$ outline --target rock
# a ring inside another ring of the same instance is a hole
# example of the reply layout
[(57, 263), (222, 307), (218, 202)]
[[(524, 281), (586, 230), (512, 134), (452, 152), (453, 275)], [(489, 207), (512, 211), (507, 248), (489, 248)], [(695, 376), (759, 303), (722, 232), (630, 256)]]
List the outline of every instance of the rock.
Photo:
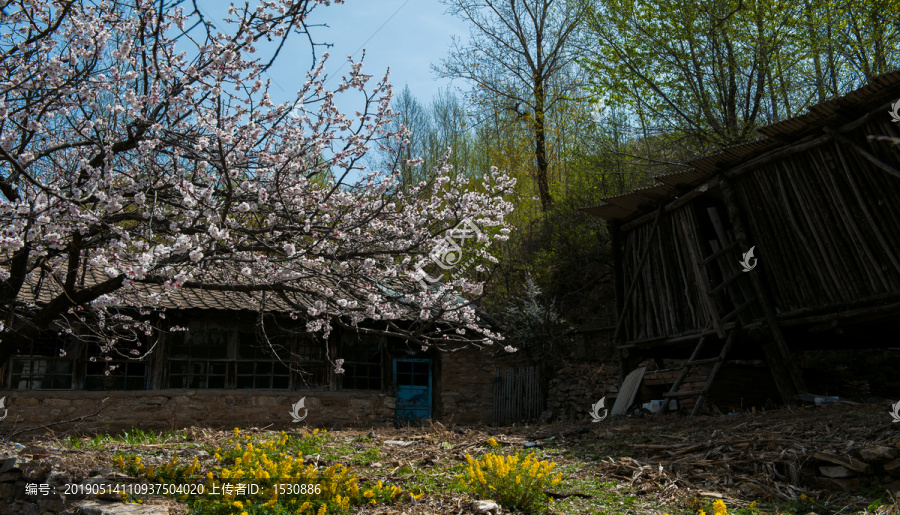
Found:
[(900, 477), (900, 458), (891, 461), (885, 464), (884, 465), (884, 470), (889, 474), (896, 477)]
[(856, 478), (836, 478), (816, 477), (814, 479), (814, 483), (817, 488), (832, 490), (853, 491), (859, 487), (860, 481)]
[(886, 489), (896, 496), (900, 495), (898, 492), (900, 492), (900, 480), (894, 480), (886, 483), (885, 486)]
[(8, 471), (16, 466), (17, 458), (15, 457), (12, 457), (0, 460), (0, 474), (4, 473)]
[(72, 478), (67, 474), (57, 471), (53, 471), (46, 479), (44, 482), (53, 487), (57, 488), (58, 490), (62, 490), (64, 485), (72, 482)]
[(161, 506), (155, 506), (131, 504), (127, 504), (103, 501), (86, 500), (73, 504), (73, 512), (78, 515), (168, 515), (168, 508)]
[(839, 456), (829, 452), (817, 451), (813, 457), (818, 460), (824, 461), (847, 468), (856, 472), (860, 472), (861, 473), (867, 471), (868, 465), (857, 459), (847, 456)]
[(373, 439), (377, 438), (377, 433), (376, 435), (375, 431), (370, 431), (367, 436), (369, 438)]
[(14, 482), (22, 478), (22, 470), (14, 468), (0, 474), (0, 483)]
[(23, 466), (22, 469), (23, 478), (29, 481), (37, 482), (41, 482), (49, 476), (52, 468), (50, 464), (42, 461), (30, 461)]
[(208, 452), (203, 450), (195, 449), (189, 449), (181, 451), (181, 455), (187, 458), (191, 458), (195, 457), (199, 459), (203, 459), (210, 456)]
[(481, 514), (488, 513), (500, 510), (500, 506), (493, 501), (474, 501), (472, 507), (472, 508), (476, 513)]
[(821, 473), (825, 476), (829, 478), (844, 478), (851, 477), (855, 475), (846, 468), (842, 466), (820, 466), (819, 469)]
[(890, 461), (897, 457), (897, 449), (893, 449), (885, 446), (875, 446), (866, 448), (860, 450), (860, 455), (864, 461), (876, 463), (885, 463)]

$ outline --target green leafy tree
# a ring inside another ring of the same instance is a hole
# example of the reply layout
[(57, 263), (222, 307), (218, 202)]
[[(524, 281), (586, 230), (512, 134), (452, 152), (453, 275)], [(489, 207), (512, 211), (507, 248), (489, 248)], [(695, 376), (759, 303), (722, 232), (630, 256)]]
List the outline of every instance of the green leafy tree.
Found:
[(534, 166), (533, 176), (543, 211), (547, 211), (553, 202), (550, 189), (547, 116), (578, 86), (572, 83), (567, 89), (553, 82), (576, 58), (574, 43), (589, 6), (585, 0), (444, 0), (450, 7), (450, 11), (471, 23), (472, 29), (468, 42), (454, 41), (450, 54), (436, 70), (441, 77), (465, 79), (475, 85), (474, 93), (484, 101), (503, 107), (528, 123)]

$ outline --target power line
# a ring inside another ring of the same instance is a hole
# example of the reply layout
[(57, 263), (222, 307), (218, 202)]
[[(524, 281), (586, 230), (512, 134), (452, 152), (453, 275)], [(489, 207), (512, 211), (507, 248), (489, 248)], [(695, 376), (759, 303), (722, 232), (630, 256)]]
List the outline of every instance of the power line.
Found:
[[(359, 47), (351, 54), (351, 58), (356, 55), (359, 51), (363, 49), (368, 42), (384, 28), (403, 7), (408, 4), (410, 0), (407, 0), (397, 8)], [(334, 73), (332, 77), (337, 75), (340, 70), (347, 64), (346, 60)], [(326, 80), (326, 84), (330, 81), (331, 77)]]

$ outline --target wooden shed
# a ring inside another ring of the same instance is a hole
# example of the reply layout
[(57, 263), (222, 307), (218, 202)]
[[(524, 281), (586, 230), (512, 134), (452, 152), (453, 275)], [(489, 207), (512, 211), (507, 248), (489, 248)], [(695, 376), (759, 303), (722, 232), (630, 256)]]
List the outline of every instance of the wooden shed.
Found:
[[(701, 402), (724, 359), (765, 359), (783, 401), (790, 402), (806, 390), (793, 355), (797, 350), (896, 346), (900, 327), (900, 145), (900, 71), (879, 76), (864, 87), (842, 97), (815, 105), (805, 114), (761, 129), (762, 139), (692, 161), (688, 170), (658, 177), (659, 185), (603, 200), (605, 204), (585, 209), (609, 222), (616, 273), (617, 325), (614, 338), (626, 373), (648, 357), (685, 359), (665, 396)], [(683, 389), (684, 380), (695, 366), (709, 370), (700, 388)]]

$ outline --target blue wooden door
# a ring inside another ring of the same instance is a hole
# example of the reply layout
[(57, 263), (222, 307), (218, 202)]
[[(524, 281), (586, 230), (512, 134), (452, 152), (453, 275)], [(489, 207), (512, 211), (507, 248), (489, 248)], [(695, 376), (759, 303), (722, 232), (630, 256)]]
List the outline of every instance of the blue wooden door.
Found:
[(431, 359), (393, 359), (393, 373), (396, 396), (395, 423), (400, 424), (419, 424), (432, 416), (432, 384)]

